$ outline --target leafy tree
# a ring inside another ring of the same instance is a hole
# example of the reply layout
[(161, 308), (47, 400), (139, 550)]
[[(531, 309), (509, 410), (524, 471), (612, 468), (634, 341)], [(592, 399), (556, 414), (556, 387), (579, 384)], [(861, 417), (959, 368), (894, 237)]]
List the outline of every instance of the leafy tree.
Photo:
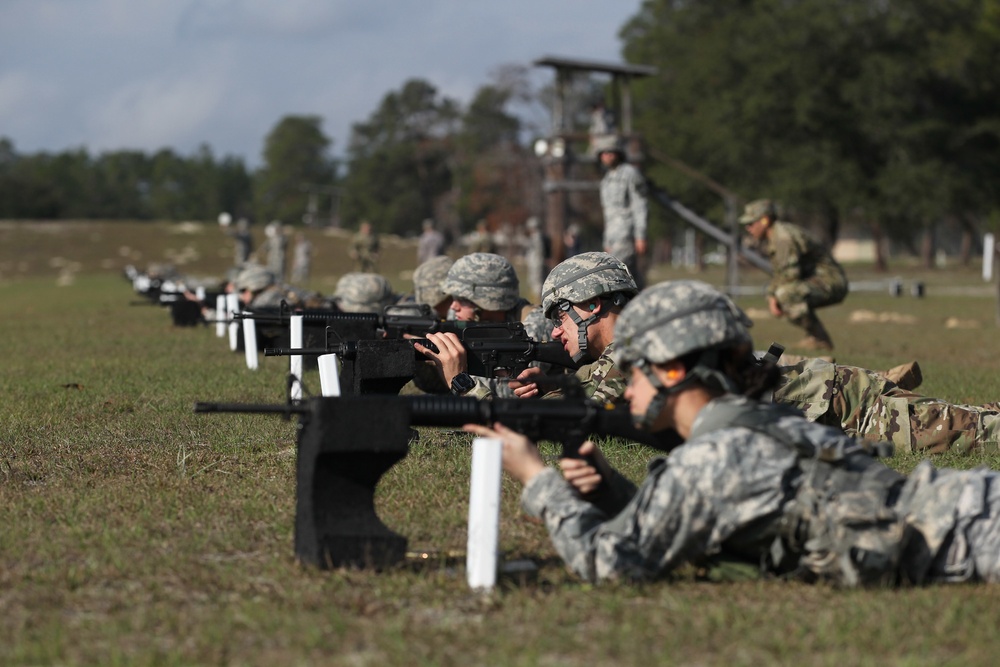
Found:
[(322, 119), (316, 116), (285, 116), (266, 137), (263, 155), (265, 164), (256, 175), (254, 186), (256, 212), (263, 219), (277, 218), (287, 223), (297, 223), (306, 212), (307, 198), (304, 187), (311, 184), (331, 184), (335, 175), (334, 165), (327, 152), (332, 142), (323, 132), (321, 127)]
[(451, 139), (456, 127), (459, 111), (456, 102), (440, 96), (435, 87), (423, 80), (414, 79), (406, 82), (400, 90), (388, 93), (367, 121), (353, 125), (348, 148), (348, 173), (344, 181), (341, 214), (351, 223), (367, 218), (377, 229), (398, 233), (415, 232), (424, 218), (434, 216), (437, 199), (451, 190), (452, 170), (450, 163)]

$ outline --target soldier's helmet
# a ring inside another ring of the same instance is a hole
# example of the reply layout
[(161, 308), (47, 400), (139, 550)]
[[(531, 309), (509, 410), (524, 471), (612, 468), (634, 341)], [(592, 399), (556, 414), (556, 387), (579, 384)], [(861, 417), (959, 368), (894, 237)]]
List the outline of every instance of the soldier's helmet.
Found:
[(333, 298), (337, 305), (343, 312), (354, 313), (381, 313), (384, 307), (391, 304), (396, 300), (390, 284), (386, 278), (380, 274), (353, 272), (342, 276), (338, 281)]
[(484, 310), (505, 311), (517, 305), (520, 299), (520, 291), (519, 280), (513, 267), (504, 257), (490, 253), (470, 253), (454, 262), (441, 286), (442, 291), (455, 297), (471, 301)]
[(698, 281), (684, 280), (661, 283), (645, 289), (624, 308), (616, 323), (614, 338), (620, 350), (620, 360), (627, 365), (643, 361), (654, 364), (664, 363), (696, 351), (726, 348), (742, 343), (751, 344), (752, 340), (748, 329), (753, 323), (727, 296), (708, 284)]
[(426, 304), (434, 307), (450, 296), (442, 290), (442, 284), (454, 262), (450, 257), (443, 255), (433, 258), (421, 264), (413, 271), (414, 301), (419, 304)]
[(246, 289), (252, 292), (258, 292), (265, 289), (275, 283), (275, 275), (262, 266), (254, 264), (244, 267), (234, 279), (234, 287), (238, 293)]
[(554, 267), (545, 280), (542, 289), (542, 307), (545, 317), (552, 319), (556, 308), (561, 302), (580, 303), (592, 298), (615, 293), (624, 293), (630, 297), (638, 293), (636, 282), (623, 262), (612, 255), (602, 252), (585, 252), (567, 259)]
[(768, 199), (759, 199), (751, 202), (745, 205), (744, 211), (739, 220), (740, 223), (745, 225), (750, 224), (766, 216), (772, 219), (776, 218), (776, 209), (773, 201)]

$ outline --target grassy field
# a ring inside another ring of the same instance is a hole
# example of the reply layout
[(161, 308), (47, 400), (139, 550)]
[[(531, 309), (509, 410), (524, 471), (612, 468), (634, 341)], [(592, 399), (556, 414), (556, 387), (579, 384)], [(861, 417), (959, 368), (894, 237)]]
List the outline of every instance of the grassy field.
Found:
[[(408, 537), (412, 548), (440, 555), (421, 566), (409, 565), (385, 572), (312, 570), (297, 564), (292, 553), (295, 454), (294, 425), (274, 416), (193, 414), (195, 400), (282, 401), (286, 361), (267, 357), (254, 373), (209, 328), (173, 329), (164, 309), (128, 306), (134, 298), (120, 267), (182, 257), (185, 271), (208, 275), (228, 265), (229, 245), (213, 226), (176, 234), (177, 226), (84, 223), (38, 226), (0, 224), (0, 329), (5, 353), (0, 374), (0, 509), (0, 664), (186, 665), (191, 664), (475, 665), (726, 664), (883, 665), (993, 664), (1000, 649), (996, 626), (1000, 587), (962, 586), (890, 591), (843, 591), (784, 582), (700, 583), (690, 577), (638, 587), (584, 585), (567, 574), (550, 547), (543, 527), (521, 516), (515, 484), (504, 482), (500, 546), (508, 559), (531, 558), (540, 569), (528, 580), (505, 579), (494, 595), (481, 596), (466, 589), (463, 561), (446, 555), (464, 548), (470, 450), (466, 436), (429, 432), (383, 480), (376, 503), (385, 523)], [(972, 268), (922, 272), (900, 265), (893, 274), (927, 283), (927, 297), (892, 298), (883, 292), (856, 293), (823, 315), (838, 344), (837, 360), (879, 368), (918, 358), (925, 372), (924, 393), (972, 403), (1000, 399), (1000, 338), (994, 324), (996, 301)], [(315, 288), (329, 292), (347, 265), (341, 237), (316, 234)], [(398, 289), (407, 289), (414, 248), (393, 241), (384, 260)], [(758, 343), (796, 340), (801, 333), (784, 322), (760, 316), (754, 330)], [(650, 451), (621, 444), (609, 456), (631, 476), (640, 480)], [(1000, 466), (1000, 452), (990, 451), (938, 459), (956, 467)], [(745, 296), (740, 302), (757, 315), (763, 299)], [(893, 465), (909, 471), (918, 457), (902, 456)], [(853, 280), (882, 279), (850, 266)], [(653, 277), (691, 277), (659, 269)], [(718, 283), (722, 275), (710, 272), (699, 277)]]

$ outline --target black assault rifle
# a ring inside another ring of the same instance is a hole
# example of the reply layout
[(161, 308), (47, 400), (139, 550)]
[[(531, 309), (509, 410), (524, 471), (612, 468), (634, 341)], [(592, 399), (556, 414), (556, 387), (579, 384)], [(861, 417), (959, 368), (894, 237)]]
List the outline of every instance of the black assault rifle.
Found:
[[(398, 338), (336, 342), (342, 336), (333, 325), (327, 328), (327, 338), (325, 347), (309, 348), (264, 348), (264, 356), (315, 356), (335, 353), (344, 362), (341, 377), (341, 390), (355, 395), (370, 393), (398, 393), (402, 387), (418, 373), (419, 366), (428, 358), (414, 349), (413, 344), (418, 343), (436, 352), (436, 346), (429, 340), (422, 338)], [(534, 361), (574, 369), (579, 366), (558, 342), (539, 343), (530, 339), (521, 322), (490, 323), (435, 321), (436, 331), (452, 331), (466, 348), (468, 372), (473, 375), (489, 378), (501, 377), (516, 378)]]
[(562, 443), (564, 456), (577, 456), (580, 445), (591, 435), (620, 437), (668, 451), (681, 442), (674, 432), (653, 435), (634, 428), (627, 407), (598, 404), (576, 393), (571, 397), (552, 399), (499, 399), (487, 401), (447, 396), (399, 396), (375, 395), (309, 399), (306, 403), (278, 405), (235, 404), (196, 402), (194, 412), (267, 413), (298, 417), (295, 552), (300, 561), (321, 568), (345, 566), (382, 567), (402, 560), (408, 540), (385, 526), (375, 512), (373, 499), (376, 485), (383, 474), (407, 454), (413, 426), (459, 427), (469, 423), (490, 425), (499, 422), (537, 441), (547, 440)]

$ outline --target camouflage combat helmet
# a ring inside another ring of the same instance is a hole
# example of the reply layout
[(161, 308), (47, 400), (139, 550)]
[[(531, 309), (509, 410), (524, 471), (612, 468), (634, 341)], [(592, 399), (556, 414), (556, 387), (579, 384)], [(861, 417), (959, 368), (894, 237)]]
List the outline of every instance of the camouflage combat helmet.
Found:
[(469, 300), (484, 310), (497, 311), (506, 311), (517, 305), (520, 300), (519, 280), (513, 267), (504, 257), (490, 253), (472, 253), (457, 260), (449, 270), (445, 279), (441, 286), (442, 291), (454, 297)]
[(626, 265), (614, 256), (603, 252), (585, 252), (567, 259), (554, 267), (545, 280), (542, 289), (542, 307), (546, 317), (552, 318), (559, 302), (580, 303), (592, 298), (612, 293), (621, 292), (631, 296), (638, 293), (637, 286)]
[(573, 357), (579, 363), (588, 354), (587, 328), (602, 316), (603, 311), (583, 319), (573, 308), (571, 304), (579, 304), (596, 297), (614, 297), (614, 304), (622, 306), (638, 292), (637, 286), (626, 265), (614, 256), (603, 252), (587, 252), (572, 257), (555, 266), (544, 282), (542, 290), (542, 310), (547, 318), (554, 319), (558, 310), (564, 311), (577, 325), (578, 351)]
[[(669, 394), (680, 390), (692, 381), (698, 381), (708, 386), (735, 393), (738, 389), (735, 382), (721, 370), (719, 350), (743, 343), (753, 344), (748, 329), (753, 324), (727, 296), (708, 284), (698, 281), (685, 280), (662, 283), (646, 289), (624, 308), (616, 323), (614, 339), (619, 347), (622, 367), (635, 366), (643, 372), (658, 392), (644, 414), (637, 416), (637, 426), (649, 429), (663, 407)], [(665, 387), (650, 367), (699, 352), (683, 381), (671, 387)]]
[(602, 153), (607, 152), (614, 152), (623, 156), (625, 152), (623, 143), (617, 135), (611, 134), (594, 137), (592, 144), (594, 154), (598, 156)]
[(354, 313), (381, 313), (384, 307), (391, 304), (395, 298), (391, 286), (386, 278), (380, 274), (351, 272), (344, 275), (339, 279), (333, 298), (337, 305), (343, 312)]
[(252, 264), (242, 269), (234, 280), (234, 287), (238, 293), (246, 289), (252, 292), (258, 292), (267, 288), (275, 282), (275, 276), (263, 266)]
[(744, 225), (751, 224), (764, 217), (768, 217), (772, 219), (776, 218), (776, 210), (773, 201), (768, 199), (759, 199), (746, 204), (743, 214), (739, 217), (739, 222)]
[(625, 307), (616, 324), (615, 336), (623, 361), (634, 363), (640, 360), (655, 364), (673, 360), (695, 351), (752, 342), (748, 329), (753, 323), (727, 296), (708, 284), (692, 280), (680, 280), (662, 283), (647, 289)]
[(441, 286), (454, 262), (450, 257), (442, 255), (433, 258), (419, 265), (414, 271), (412, 279), (414, 286), (414, 299), (416, 303), (436, 306), (451, 295), (441, 290)]

